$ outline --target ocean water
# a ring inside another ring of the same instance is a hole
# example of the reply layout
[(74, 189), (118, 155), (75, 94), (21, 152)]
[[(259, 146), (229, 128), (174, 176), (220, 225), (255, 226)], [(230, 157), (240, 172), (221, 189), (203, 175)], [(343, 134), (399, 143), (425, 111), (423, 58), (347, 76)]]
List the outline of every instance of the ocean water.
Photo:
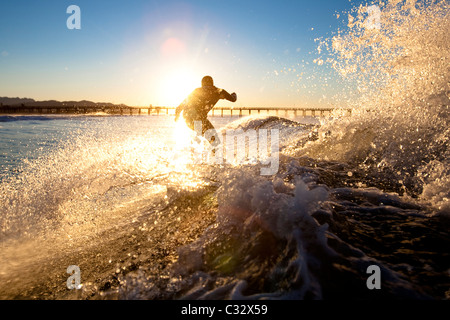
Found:
[[(274, 117), (210, 118), (221, 134), (229, 130), (278, 130), (277, 172), (263, 176), (260, 169), (266, 165), (253, 159), (241, 162), (217, 163), (193, 161), (192, 152), (203, 152), (183, 126), (164, 116), (0, 116), (0, 227), (0, 297), (4, 299), (309, 299), (450, 299), (450, 245), (449, 92), (449, 8), (446, 2), (387, 1), (379, 4), (382, 23), (380, 29), (366, 27), (363, 5), (349, 12), (354, 18), (348, 29), (320, 41), (320, 65), (332, 68), (341, 75), (344, 84), (355, 90), (354, 95), (335, 97), (353, 108), (351, 117), (337, 111), (327, 119), (286, 119)], [(67, 267), (77, 265), (81, 273), (81, 289), (67, 289)], [(371, 289), (373, 268), (379, 270), (379, 289)]]

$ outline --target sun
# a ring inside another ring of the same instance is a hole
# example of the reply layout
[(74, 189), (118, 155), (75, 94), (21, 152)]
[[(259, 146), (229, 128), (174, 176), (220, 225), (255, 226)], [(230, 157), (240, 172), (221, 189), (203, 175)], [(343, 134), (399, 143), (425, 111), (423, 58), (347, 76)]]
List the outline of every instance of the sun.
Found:
[(193, 71), (186, 69), (178, 69), (172, 71), (163, 78), (161, 82), (161, 90), (160, 88), (161, 99), (165, 105), (171, 107), (175, 107), (179, 105), (193, 90), (199, 86), (201, 79)]

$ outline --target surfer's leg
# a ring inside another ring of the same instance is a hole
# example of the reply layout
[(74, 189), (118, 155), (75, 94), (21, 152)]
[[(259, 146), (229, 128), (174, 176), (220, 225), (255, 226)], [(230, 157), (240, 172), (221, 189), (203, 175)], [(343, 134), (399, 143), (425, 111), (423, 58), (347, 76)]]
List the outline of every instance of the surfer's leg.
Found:
[(192, 130), (194, 130), (194, 119), (186, 117), (185, 118), (185, 122), (188, 127)]
[(210, 129), (214, 130), (215, 129), (211, 122), (207, 119), (203, 119), (202, 122), (202, 134), (203, 134), (208, 130), (212, 130)]
[(202, 124), (202, 132), (203, 136), (208, 130), (212, 130), (207, 135), (211, 137), (208, 140), (211, 145), (211, 146), (216, 147), (220, 142), (217, 136), (217, 133), (214, 127), (211, 122), (207, 119), (203, 119)]
[(191, 142), (192, 142), (196, 144), (200, 144), (202, 140), (200, 139), (205, 136), (204, 135), (205, 130), (201, 130), (204, 128), (203, 122), (204, 120), (200, 118), (186, 116), (185, 119), (186, 124), (191, 130), (195, 132), (196, 136), (194, 137), (193, 138)]

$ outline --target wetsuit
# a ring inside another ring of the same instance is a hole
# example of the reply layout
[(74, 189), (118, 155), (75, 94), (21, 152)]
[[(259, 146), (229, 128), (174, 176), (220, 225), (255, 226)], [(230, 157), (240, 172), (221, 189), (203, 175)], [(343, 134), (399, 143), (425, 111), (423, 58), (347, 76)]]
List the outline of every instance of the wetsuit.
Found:
[[(182, 110), (183, 112), (183, 116), (188, 127), (192, 130), (194, 130), (194, 121), (202, 121), (202, 136), (208, 129), (214, 129), (214, 127), (207, 118), (209, 112), (221, 98), (234, 102), (237, 100), (235, 93), (229, 94), (226, 90), (218, 88), (213, 85), (205, 85), (196, 89), (176, 108), (175, 115), (175, 120), (177, 120)], [(210, 142), (213, 143), (215, 139), (213, 136)]]

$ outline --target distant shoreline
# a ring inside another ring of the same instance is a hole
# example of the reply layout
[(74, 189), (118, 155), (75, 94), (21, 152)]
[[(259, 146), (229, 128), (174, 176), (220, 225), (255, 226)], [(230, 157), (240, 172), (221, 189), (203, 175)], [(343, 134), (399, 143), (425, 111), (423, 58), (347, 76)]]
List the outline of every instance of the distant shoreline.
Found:
[(10, 107), (65, 107), (71, 106), (72, 107), (129, 107), (128, 105), (122, 104), (116, 104), (108, 102), (95, 102), (87, 100), (75, 101), (70, 100), (68, 101), (46, 100), (42, 101), (37, 101), (33, 99), (29, 98), (21, 98), (17, 97), (13, 98), (7, 97), (0, 97), (0, 108), (5, 106)]

